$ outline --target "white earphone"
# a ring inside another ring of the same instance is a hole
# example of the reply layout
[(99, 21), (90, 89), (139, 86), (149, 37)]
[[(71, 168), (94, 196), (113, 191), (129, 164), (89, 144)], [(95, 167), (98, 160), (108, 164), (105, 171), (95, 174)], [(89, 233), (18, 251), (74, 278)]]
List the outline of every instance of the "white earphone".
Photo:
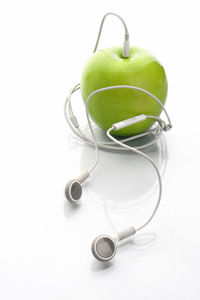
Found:
[[(139, 87), (127, 85), (119, 85), (106, 87), (93, 91), (88, 97), (85, 104), (86, 114), (88, 124), (92, 138), (85, 135), (79, 126), (78, 120), (74, 114), (71, 103), (71, 97), (73, 93), (80, 89), (80, 84), (77, 84), (70, 92), (65, 102), (64, 111), (66, 120), (69, 126), (74, 133), (85, 142), (95, 147), (96, 158), (90, 169), (80, 176), (79, 177), (68, 182), (65, 189), (65, 195), (68, 200), (73, 203), (77, 203), (81, 197), (82, 193), (82, 184), (90, 175), (97, 165), (99, 160), (99, 149), (110, 151), (114, 150), (117, 151), (132, 151), (141, 155), (151, 163), (157, 174), (159, 186), (159, 193), (156, 205), (151, 215), (143, 225), (137, 228), (132, 226), (122, 231), (118, 232), (116, 237), (111, 237), (107, 235), (101, 235), (94, 239), (92, 246), (92, 252), (95, 258), (101, 261), (109, 261), (115, 256), (117, 249), (117, 243), (122, 240), (133, 235), (150, 223), (156, 212), (160, 203), (162, 191), (162, 184), (160, 172), (152, 159), (144, 153), (141, 150), (155, 143), (163, 131), (167, 131), (172, 128), (171, 120), (163, 104), (157, 97), (146, 90)], [(110, 89), (124, 89), (137, 90), (148, 95), (158, 103), (162, 108), (169, 122), (167, 123), (159, 117), (151, 115), (142, 114), (119, 122), (114, 124), (108, 129), (106, 133), (111, 142), (101, 142), (97, 141), (91, 122), (88, 110), (88, 104), (94, 95)], [(157, 122), (152, 128), (140, 134), (119, 140), (114, 137), (110, 134), (111, 131), (115, 131), (146, 120), (148, 118), (153, 119)], [(123, 57), (129, 57), (129, 35), (127, 27), (123, 19), (118, 15), (114, 13), (107, 13), (103, 18), (100, 27), (95, 47), (93, 52), (95, 52), (97, 48), (105, 18), (109, 15), (113, 15), (119, 18), (123, 23), (125, 30), (125, 37), (123, 49)], [(149, 142), (133, 148), (125, 143), (151, 134), (154, 138)]]

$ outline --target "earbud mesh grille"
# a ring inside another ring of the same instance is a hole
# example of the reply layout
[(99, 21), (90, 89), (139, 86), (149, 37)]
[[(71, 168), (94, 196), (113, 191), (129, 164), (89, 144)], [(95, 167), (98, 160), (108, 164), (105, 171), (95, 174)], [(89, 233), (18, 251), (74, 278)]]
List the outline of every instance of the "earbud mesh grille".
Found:
[(74, 182), (73, 184), (72, 182), (70, 193), (71, 191), (71, 195), (74, 200), (76, 200), (80, 199), (82, 193), (82, 189), (80, 183), (78, 182)]
[(96, 250), (99, 256), (103, 257), (104, 258), (108, 258), (112, 256), (115, 250), (115, 246), (112, 240), (106, 237), (102, 237), (104, 238), (99, 239), (96, 245)]

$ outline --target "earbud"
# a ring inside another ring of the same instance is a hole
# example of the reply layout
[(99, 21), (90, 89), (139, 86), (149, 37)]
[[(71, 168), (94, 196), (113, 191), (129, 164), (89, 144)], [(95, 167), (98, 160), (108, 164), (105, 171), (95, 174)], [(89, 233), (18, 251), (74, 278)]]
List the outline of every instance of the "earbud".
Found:
[(90, 173), (86, 172), (80, 176), (76, 179), (70, 180), (67, 184), (65, 188), (65, 195), (66, 197), (70, 202), (75, 203), (81, 198), (82, 192), (82, 188), (81, 183), (83, 183), (89, 176), (89, 174)]
[(92, 253), (97, 260), (104, 262), (109, 261), (113, 259), (116, 253), (117, 249), (117, 242), (122, 240), (130, 236), (135, 234), (136, 232), (135, 228), (131, 226), (131, 227), (128, 228), (118, 233), (117, 232), (117, 237), (114, 238), (109, 236), (110, 235), (101, 235), (97, 237), (93, 240), (91, 248), (92, 252)]
[(111, 237), (107, 235), (100, 235), (94, 239), (91, 248), (92, 252), (95, 258), (100, 261), (108, 261), (112, 259), (115, 255), (117, 250), (117, 245), (115, 240)]
[(65, 195), (67, 199), (71, 202), (75, 203), (76, 202), (81, 198), (82, 192), (82, 188), (80, 182), (74, 179), (74, 180), (69, 181), (66, 186), (65, 189)]

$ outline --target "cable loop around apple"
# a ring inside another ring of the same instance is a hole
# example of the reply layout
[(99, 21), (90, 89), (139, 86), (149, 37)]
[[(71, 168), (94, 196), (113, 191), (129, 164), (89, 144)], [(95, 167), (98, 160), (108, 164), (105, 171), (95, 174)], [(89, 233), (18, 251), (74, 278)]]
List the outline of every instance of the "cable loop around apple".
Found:
[[(93, 140), (89, 136), (84, 133), (79, 124), (77, 118), (74, 113), (71, 102), (73, 94), (80, 89), (80, 84), (77, 84), (70, 90), (65, 102), (64, 108), (64, 112), (65, 118), (70, 128), (75, 135), (85, 142), (93, 146), (94, 146)], [(172, 126), (171, 121), (167, 112), (163, 105), (155, 96), (151, 94), (153, 96), (157, 99), (159, 104), (163, 107), (163, 109), (166, 114), (168, 120), (168, 124), (163, 122), (159, 122), (150, 129), (142, 133), (126, 138), (120, 140), (121, 142), (126, 143), (135, 140), (140, 139), (147, 136), (153, 137), (151, 141), (139, 146), (135, 146), (136, 149), (142, 150), (154, 144), (161, 135), (163, 131), (169, 130)], [(130, 150), (120, 147), (114, 142), (97, 141), (98, 148), (102, 150), (111, 151), (128, 151)], [(135, 89), (138, 87), (127, 86), (123, 86), (127, 88)], [(98, 92), (95, 90), (89, 97)], [(145, 89), (137, 88), (143, 91)], [(113, 86), (116, 88), (118, 86)], [(100, 88), (99, 92), (102, 90)], [(107, 89), (111, 87), (107, 87)]]

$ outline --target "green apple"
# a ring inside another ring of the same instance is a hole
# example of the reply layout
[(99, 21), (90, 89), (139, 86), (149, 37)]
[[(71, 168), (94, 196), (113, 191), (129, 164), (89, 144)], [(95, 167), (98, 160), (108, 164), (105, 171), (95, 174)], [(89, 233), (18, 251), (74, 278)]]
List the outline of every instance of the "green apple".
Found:
[[(84, 68), (81, 79), (81, 93), (85, 102), (92, 92), (96, 90), (104, 87), (120, 85), (128, 85), (140, 87), (152, 93), (164, 104), (167, 96), (167, 80), (164, 68), (152, 54), (142, 48), (134, 47), (130, 48), (130, 58), (123, 58), (122, 53), (122, 47), (113, 47), (95, 52), (87, 62)], [(96, 124), (105, 131), (111, 127), (115, 123), (132, 117), (141, 114), (145, 114), (159, 116), (162, 110), (161, 106), (151, 97), (140, 91), (129, 89), (115, 89), (101, 92), (93, 96), (90, 101), (88, 107), (90, 115)], [(143, 132), (153, 125), (156, 120), (150, 119), (146, 120), (114, 132), (112, 133), (116, 135), (126, 137)]]

